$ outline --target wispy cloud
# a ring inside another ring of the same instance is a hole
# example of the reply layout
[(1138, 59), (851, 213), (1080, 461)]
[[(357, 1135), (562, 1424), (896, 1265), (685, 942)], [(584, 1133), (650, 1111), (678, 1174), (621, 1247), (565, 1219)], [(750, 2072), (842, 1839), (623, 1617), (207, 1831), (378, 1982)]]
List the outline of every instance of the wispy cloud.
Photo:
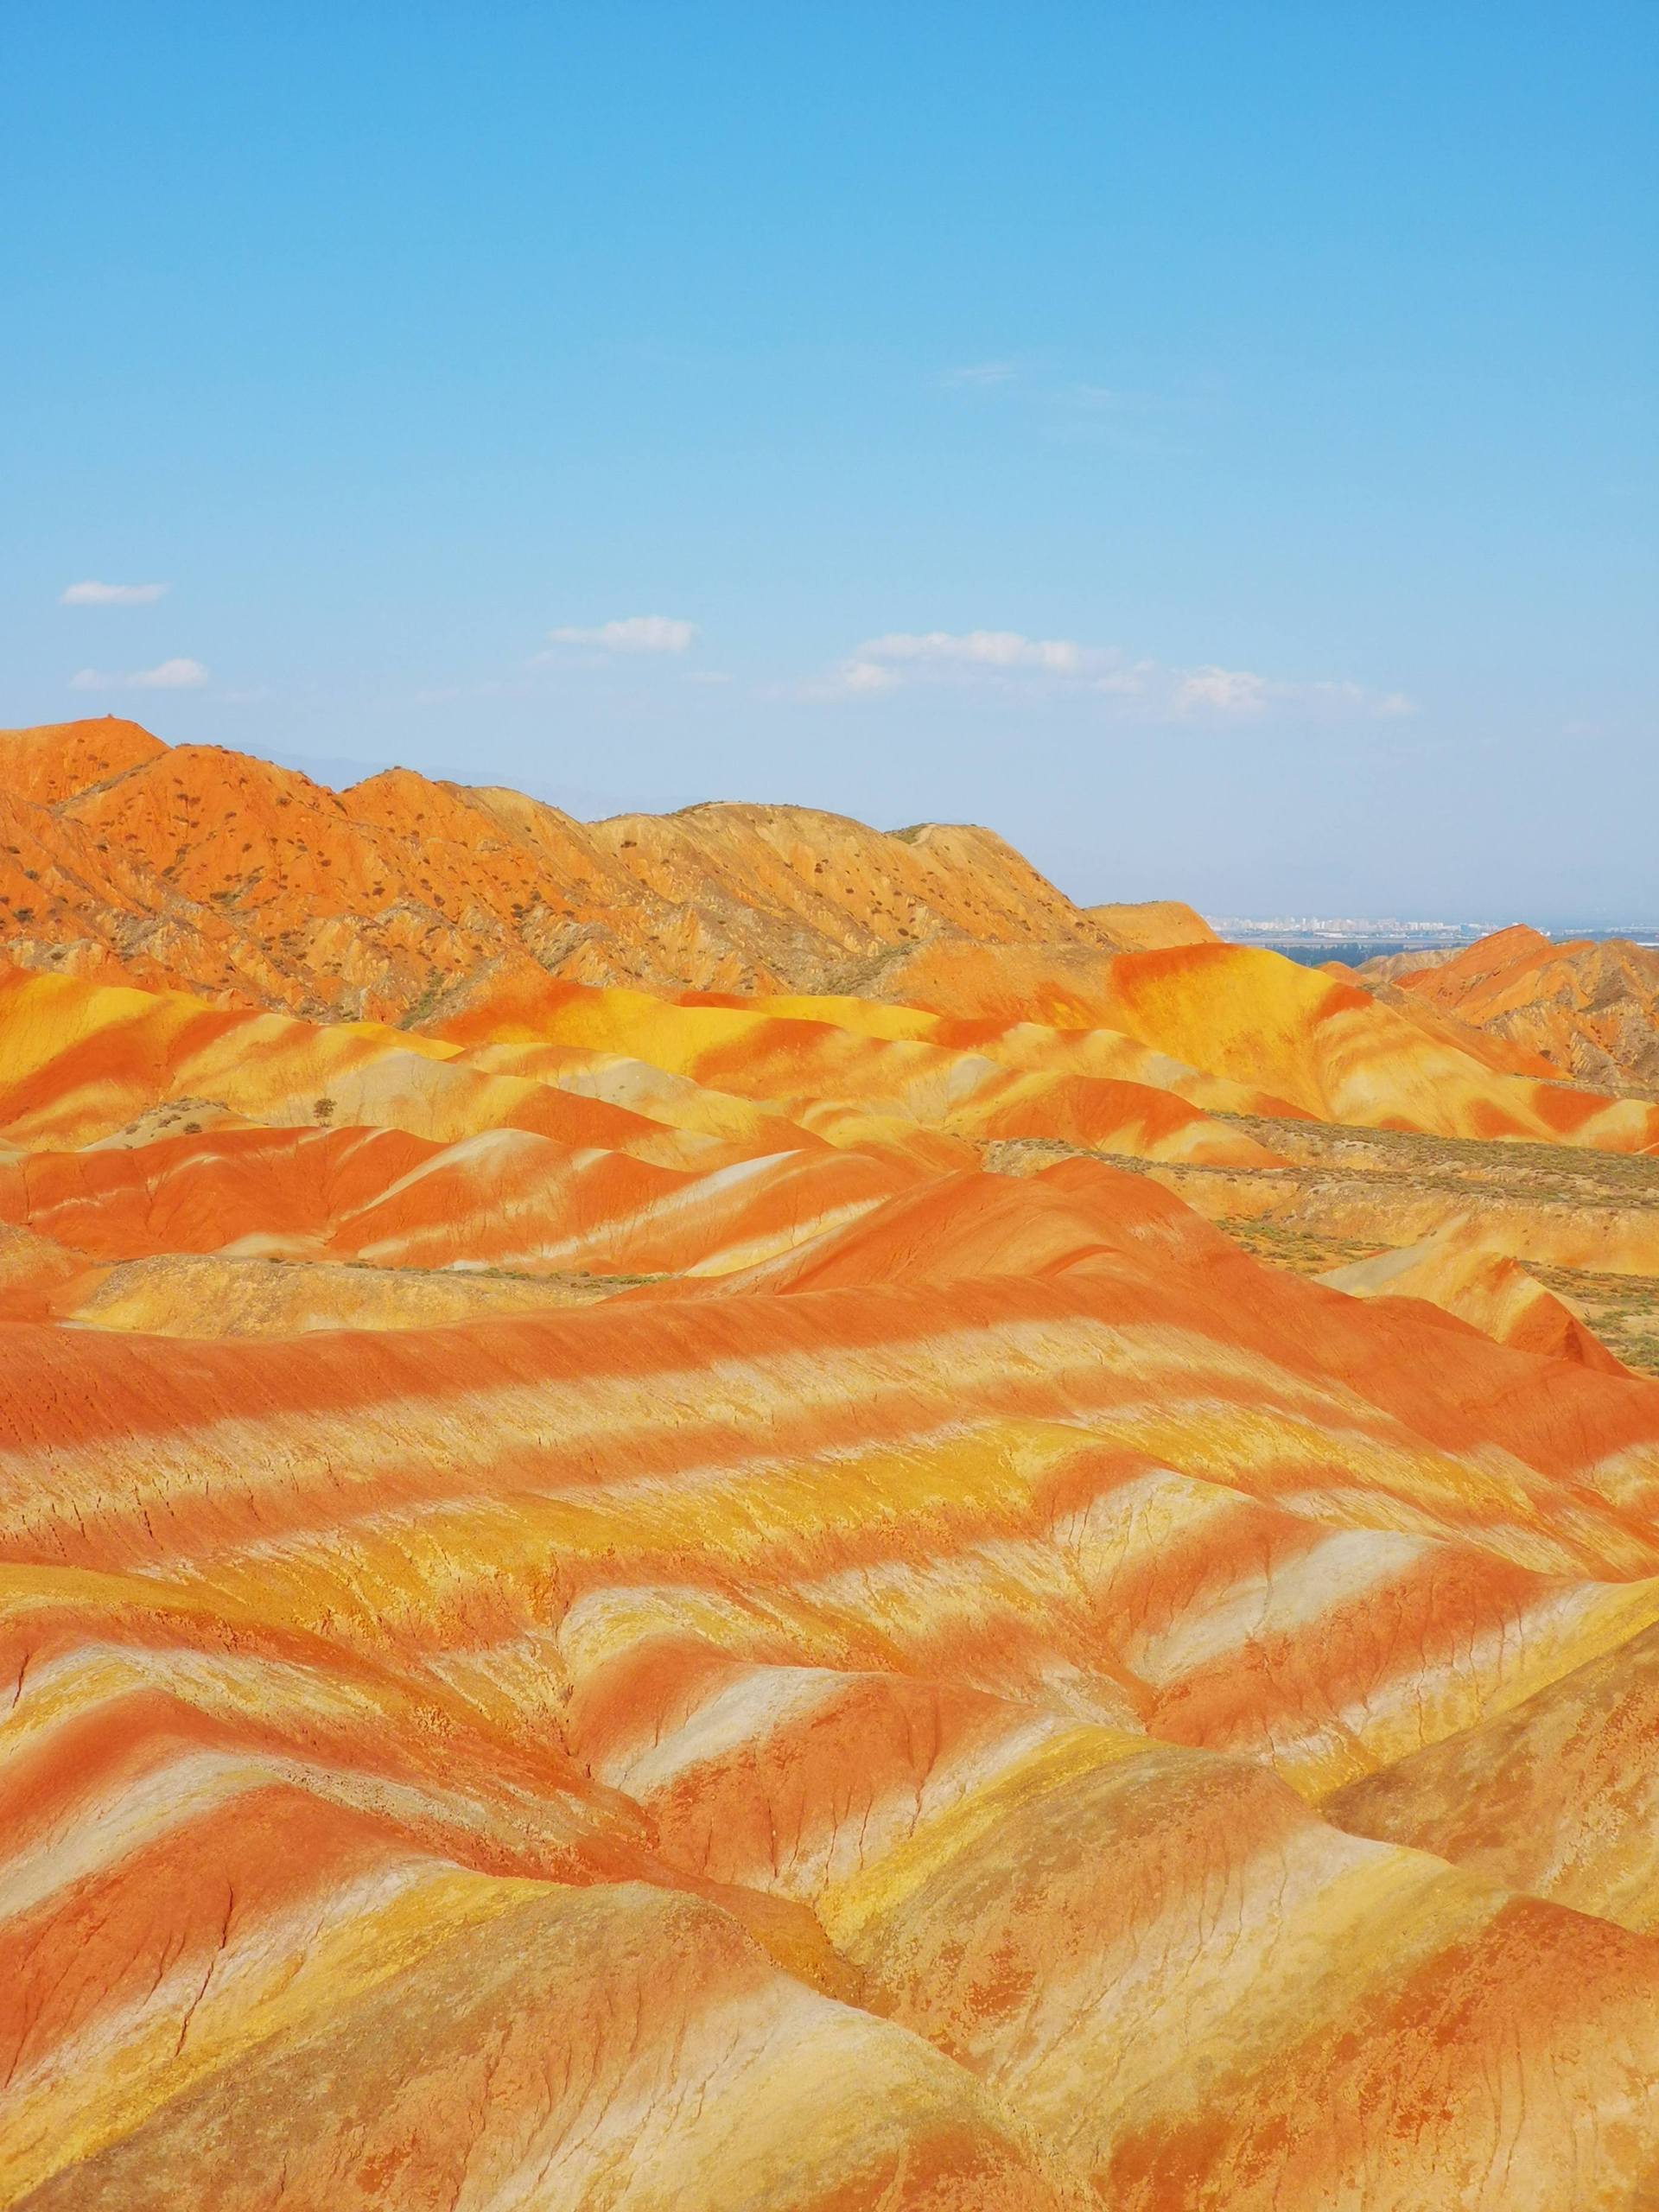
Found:
[(211, 679), (207, 666), (194, 658), (175, 656), (149, 669), (124, 673), (108, 673), (86, 667), (70, 678), (70, 688), (86, 691), (107, 691), (123, 690), (182, 690), (200, 688)]
[(819, 676), (804, 681), (762, 687), (760, 696), (815, 702), (850, 700), (893, 691), (899, 688), (904, 678), (898, 669), (876, 660), (852, 656)]
[(1149, 386), (1141, 379), (1066, 375), (1052, 362), (1033, 355), (956, 365), (936, 374), (934, 389), (966, 403), (976, 396), (997, 404), (983, 417), (1041, 440), (1131, 456), (1169, 456), (1191, 450), (1191, 441), (1216, 415), (1224, 398), (1224, 385), (1213, 376), (1185, 377), (1167, 388)]
[(1018, 373), (1018, 364), (1010, 360), (994, 360), (957, 366), (945, 371), (939, 380), (944, 388), (952, 390), (979, 391), (993, 390), (1013, 383)]
[(657, 615), (638, 615), (610, 620), (594, 626), (563, 626), (550, 630), (549, 639), (555, 645), (585, 647), (614, 654), (681, 654), (690, 650), (699, 634), (698, 626), (688, 620)]
[(160, 600), (171, 588), (167, 582), (154, 582), (130, 584), (111, 583), (89, 580), (69, 584), (60, 595), (60, 603), (67, 606), (132, 606), (151, 604)]
[(1081, 669), (1085, 648), (1064, 639), (1032, 639), (1013, 632), (981, 630), (967, 632), (888, 633), (868, 641), (855, 650), (858, 660), (886, 665), (896, 663), (1002, 670), (1031, 669), (1073, 675)]
[(396, 694), (384, 702), (387, 705), (422, 708), (452, 704), (465, 701), (482, 699), (520, 698), (536, 696), (536, 678), (485, 677), (461, 681), (423, 685), (406, 694)]
[(1055, 395), (1059, 402), (1084, 410), (1103, 412), (1140, 411), (1158, 404), (1147, 395), (1140, 394), (1116, 387), (1085, 382), (1070, 385)]
[(1177, 713), (1252, 720), (1281, 707), (1341, 715), (1389, 719), (1414, 714), (1416, 703), (1401, 690), (1378, 691), (1351, 679), (1286, 679), (1211, 666), (1185, 671), (1167, 671), (1178, 677), (1172, 702)]
[(1351, 679), (1283, 677), (1211, 664), (1182, 667), (1072, 639), (1031, 638), (1012, 631), (978, 630), (964, 632), (890, 632), (864, 641), (828, 673), (799, 687), (799, 695), (814, 700), (855, 699), (912, 688), (948, 686), (1093, 699), (1127, 719), (1242, 724), (1274, 715), (1349, 718), (1390, 718), (1414, 712), (1414, 702), (1401, 691), (1378, 691)]

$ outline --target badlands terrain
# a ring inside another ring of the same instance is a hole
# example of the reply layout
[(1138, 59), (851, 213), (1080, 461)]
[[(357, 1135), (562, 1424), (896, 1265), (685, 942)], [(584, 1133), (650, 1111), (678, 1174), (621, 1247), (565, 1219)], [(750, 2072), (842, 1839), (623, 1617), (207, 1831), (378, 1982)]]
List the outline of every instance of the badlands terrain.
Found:
[(0, 736), (0, 2202), (40, 2212), (874, 2212), (1631, 2211), (1659, 2202), (1659, 987), (1654, 955), (1509, 931), (1446, 960), (1336, 974), (1222, 943), (1181, 905), (1076, 906), (992, 833), (725, 803), (586, 824), (524, 797), (388, 772), (338, 795), (291, 772), (106, 719)]

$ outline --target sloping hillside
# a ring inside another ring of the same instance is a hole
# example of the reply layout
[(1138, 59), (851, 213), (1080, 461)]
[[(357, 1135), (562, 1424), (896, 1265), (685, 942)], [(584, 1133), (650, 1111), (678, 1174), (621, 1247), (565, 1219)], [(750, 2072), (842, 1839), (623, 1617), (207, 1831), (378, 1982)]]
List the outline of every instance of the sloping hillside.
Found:
[(1535, 1054), (1562, 1077), (1602, 1088), (1659, 1095), (1659, 950), (1617, 938), (1554, 942), (1533, 929), (1516, 927), (1500, 931), (1430, 965), (1395, 967), (1392, 979), (1404, 995), (1454, 1016), (1459, 1021)]
[(10, 956), (31, 965), (130, 979), (316, 1015), (401, 1020), (463, 978), (548, 974), (671, 988), (834, 988), (843, 976), (937, 939), (1091, 953), (1204, 931), (1189, 909), (1128, 909), (1121, 931), (1107, 910), (1081, 910), (989, 830), (926, 825), (891, 834), (809, 809), (723, 804), (588, 824), (515, 792), (436, 783), (400, 768), (336, 794), (301, 774), (212, 747), (166, 747), (132, 723), (109, 719), (0, 734), (0, 785), (9, 795), (0, 908), (11, 915)]
[(13, 737), (0, 1012), (0, 2202), (36, 2212), (1637, 2212), (1659, 2177), (1659, 1385), (1611, 1354), (1569, 1283), (1659, 1280), (1659, 1106), (1549, 1080), (1529, 1050), (1447, 1011), (1212, 941), (1192, 916), (1077, 910), (986, 831), (875, 832), (823, 814), (728, 805), (587, 826), (520, 798), (384, 775), (340, 797), (263, 765), (96, 723)]

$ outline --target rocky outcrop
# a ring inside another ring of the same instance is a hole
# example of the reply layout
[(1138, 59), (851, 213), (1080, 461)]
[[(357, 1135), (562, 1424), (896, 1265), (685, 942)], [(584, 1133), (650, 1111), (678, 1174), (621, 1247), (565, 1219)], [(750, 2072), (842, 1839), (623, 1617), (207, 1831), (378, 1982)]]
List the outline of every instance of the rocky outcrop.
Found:
[(1430, 965), (1404, 967), (1392, 976), (1402, 992), (1538, 1057), (1562, 1077), (1575, 1083), (1649, 1095), (1659, 1094), (1659, 950), (1617, 938), (1555, 943), (1529, 927), (1512, 927)]
[(315, 1016), (405, 1020), (465, 981), (539, 974), (671, 988), (813, 989), (938, 939), (1100, 956), (1166, 928), (1185, 937), (1198, 918), (1172, 907), (1168, 924), (1141, 910), (1122, 925), (1076, 906), (991, 831), (931, 824), (889, 834), (815, 810), (722, 804), (588, 824), (512, 791), (434, 782), (406, 770), (388, 771), (338, 795), (300, 774), (213, 747), (165, 747), (134, 725), (110, 719), (0, 734), (10, 813), (0, 823), (0, 911), (12, 917), (11, 957), (65, 973), (105, 974)]

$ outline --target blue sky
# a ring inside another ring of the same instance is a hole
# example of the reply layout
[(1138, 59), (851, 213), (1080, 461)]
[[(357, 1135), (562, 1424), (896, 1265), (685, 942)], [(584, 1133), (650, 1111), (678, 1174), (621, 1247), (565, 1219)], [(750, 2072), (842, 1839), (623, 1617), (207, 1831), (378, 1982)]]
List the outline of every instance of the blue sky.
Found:
[(8, 334), (0, 353), (0, 721), (123, 711), (173, 739), (518, 783), (590, 812), (722, 796), (805, 801), (894, 825), (927, 817), (988, 821), (1083, 898), (1184, 894), (1211, 910), (1656, 917), (1659, 432), (1659, 8), (1417, 4), (762, 5), (75, 5), (0, 18), (0, 258)]

